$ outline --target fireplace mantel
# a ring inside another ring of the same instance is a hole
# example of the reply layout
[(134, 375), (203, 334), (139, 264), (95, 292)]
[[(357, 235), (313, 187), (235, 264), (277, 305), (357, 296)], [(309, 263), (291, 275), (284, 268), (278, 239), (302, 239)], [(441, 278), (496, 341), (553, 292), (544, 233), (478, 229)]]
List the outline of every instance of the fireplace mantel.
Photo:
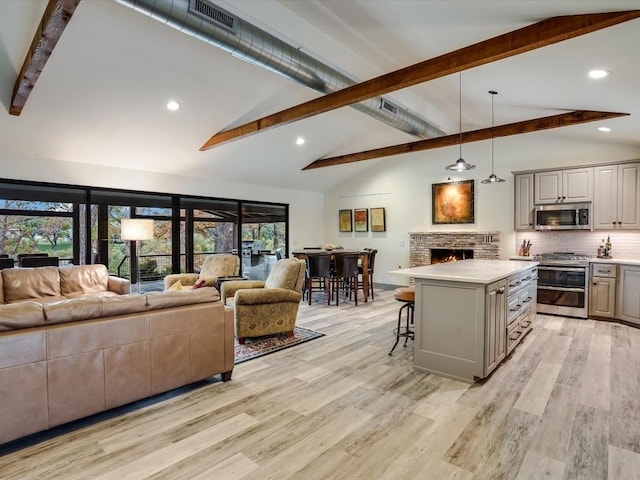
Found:
[(500, 232), (496, 231), (481, 232), (473, 231), (433, 231), (429, 232), (410, 232), (410, 267), (422, 266), (431, 264), (431, 248), (460, 249), (466, 249), (473, 250), (473, 259), (499, 259), (500, 241)]

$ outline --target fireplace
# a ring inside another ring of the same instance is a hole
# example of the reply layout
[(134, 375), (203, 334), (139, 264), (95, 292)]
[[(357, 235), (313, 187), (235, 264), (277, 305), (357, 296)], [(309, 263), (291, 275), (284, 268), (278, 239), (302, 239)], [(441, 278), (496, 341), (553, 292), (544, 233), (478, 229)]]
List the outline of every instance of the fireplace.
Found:
[(467, 232), (459, 231), (441, 232), (426, 232), (410, 233), (410, 267), (422, 266), (442, 262), (442, 260), (435, 261), (440, 254), (438, 250), (444, 249), (457, 252), (464, 252), (464, 258), (483, 259), (499, 259), (500, 237), (500, 232)]
[(444, 263), (473, 258), (473, 249), (458, 249), (439, 248), (430, 250), (431, 260), (431, 264)]

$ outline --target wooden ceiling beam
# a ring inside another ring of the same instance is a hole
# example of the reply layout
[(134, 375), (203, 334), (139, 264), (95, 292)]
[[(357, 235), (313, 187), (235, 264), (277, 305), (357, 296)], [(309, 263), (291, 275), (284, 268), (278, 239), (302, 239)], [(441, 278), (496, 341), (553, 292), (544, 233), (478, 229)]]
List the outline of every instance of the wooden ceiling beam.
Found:
[(319, 159), (306, 166), (301, 170), (309, 170), (351, 163), (378, 158), (433, 149), (450, 146), (480, 141), (495, 138), (521, 134), (579, 124), (630, 115), (627, 113), (604, 112), (579, 110), (561, 114), (533, 119), (462, 133), (462, 137), (459, 133), (451, 135), (385, 147), (349, 154)]
[(20, 115), (31, 92), (53, 50), (65, 29), (76, 8), (81, 0), (49, 0), (48, 4), (43, 15), (14, 86), (12, 98), (8, 113), (16, 116)]
[(405, 88), (468, 69), (513, 56), (602, 29), (640, 17), (640, 10), (617, 12), (552, 17), (531, 25), (442, 55), (422, 62), (357, 84), (236, 127), (224, 130), (214, 135), (204, 143), (200, 150), (204, 151), (227, 142), (329, 111), (397, 90)]

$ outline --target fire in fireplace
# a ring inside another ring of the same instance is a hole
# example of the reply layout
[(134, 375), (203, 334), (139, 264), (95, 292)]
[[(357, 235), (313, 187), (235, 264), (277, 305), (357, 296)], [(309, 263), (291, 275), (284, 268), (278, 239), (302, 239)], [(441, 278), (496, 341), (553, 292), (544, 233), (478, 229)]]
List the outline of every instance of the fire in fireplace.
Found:
[(450, 262), (467, 259), (473, 259), (473, 249), (431, 249), (430, 252), (431, 260), (431, 264), (434, 264)]

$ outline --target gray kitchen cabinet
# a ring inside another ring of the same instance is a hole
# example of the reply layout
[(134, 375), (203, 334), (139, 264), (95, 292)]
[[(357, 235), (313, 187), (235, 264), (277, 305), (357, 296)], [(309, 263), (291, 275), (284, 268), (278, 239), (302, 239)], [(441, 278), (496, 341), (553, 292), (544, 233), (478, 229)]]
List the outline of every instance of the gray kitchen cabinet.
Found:
[(617, 295), (616, 318), (637, 324), (640, 324), (640, 266), (625, 265), (621, 265), (619, 269)]
[(505, 304), (506, 296), (506, 287), (507, 283), (504, 279), (487, 286), (486, 295), (486, 327), (485, 332), (486, 336), (485, 341), (485, 373), (488, 374), (496, 368), (506, 355), (506, 308)]
[(616, 296), (616, 283), (617, 269), (615, 264), (609, 264), (591, 263), (591, 274), (589, 294), (589, 316), (605, 318), (615, 318)]
[(515, 186), (515, 222), (514, 224), (515, 230), (534, 230), (534, 224), (533, 212), (534, 202), (534, 175), (530, 173), (528, 174), (520, 174), (514, 176)]
[(573, 203), (592, 201), (593, 179), (593, 167), (587, 167), (585, 168), (539, 172), (534, 174), (534, 200), (535, 204)]
[(593, 228), (598, 229), (640, 229), (640, 163), (632, 163), (630, 164), (608, 165), (599, 166), (594, 168)]

